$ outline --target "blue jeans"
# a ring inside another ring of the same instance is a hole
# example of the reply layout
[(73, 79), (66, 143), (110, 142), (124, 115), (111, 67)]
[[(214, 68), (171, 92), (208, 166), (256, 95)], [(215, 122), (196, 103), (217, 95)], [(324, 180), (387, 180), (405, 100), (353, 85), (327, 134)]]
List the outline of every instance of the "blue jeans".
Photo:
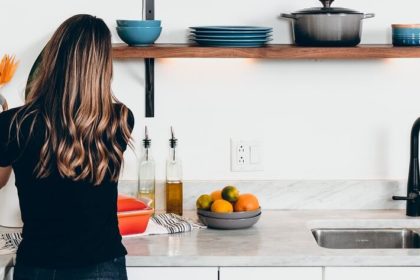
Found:
[(29, 267), (20, 265), (15, 267), (13, 279), (16, 280), (127, 280), (125, 257), (120, 257), (106, 262), (81, 268), (61, 269), (50, 269)]

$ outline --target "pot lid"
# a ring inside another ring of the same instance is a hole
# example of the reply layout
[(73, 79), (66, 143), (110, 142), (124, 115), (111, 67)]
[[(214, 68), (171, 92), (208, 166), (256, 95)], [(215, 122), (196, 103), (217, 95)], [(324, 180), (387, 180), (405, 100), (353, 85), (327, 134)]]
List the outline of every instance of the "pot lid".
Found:
[(324, 7), (320, 7), (304, 9), (293, 13), (294, 14), (364, 14), (362, 13), (354, 10), (343, 8), (335, 7), (331, 7), (331, 5), (334, 0), (320, 0), (322, 3)]

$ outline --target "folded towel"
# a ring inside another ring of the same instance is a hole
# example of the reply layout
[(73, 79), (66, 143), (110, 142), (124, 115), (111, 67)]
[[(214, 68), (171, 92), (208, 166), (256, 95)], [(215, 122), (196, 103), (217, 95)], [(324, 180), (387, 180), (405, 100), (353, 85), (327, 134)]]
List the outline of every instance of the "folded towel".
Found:
[(22, 240), (22, 236), (21, 232), (12, 232), (10, 233), (0, 233), (0, 255), (12, 254), (16, 252), (20, 243)]
[(187, 218), (171, 213), (167, 214), (159, 214), (154, 216), (150, 219), (146, 230), (144, 233), (125, 236), (123, 237), (126, 238), (151, 235), (170, 234), (177, 233), (188, 232), (192, 231), (196, 229), (206, 228), (207, 227), (200, 223)]

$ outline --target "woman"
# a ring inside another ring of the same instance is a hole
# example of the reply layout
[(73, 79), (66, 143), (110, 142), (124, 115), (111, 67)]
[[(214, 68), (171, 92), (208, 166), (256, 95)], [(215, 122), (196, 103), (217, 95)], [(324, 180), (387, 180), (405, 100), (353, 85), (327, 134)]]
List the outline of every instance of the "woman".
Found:
[(26, 105), (0, 113), (0, 186), (4, 186), (13, 168), (15, 174), (23, 222), (23, 239), (18, 250), (14, 276), (15, 280), (32, 279), (73, 279), (126, 279), (125, 257), (126, 253), (118, 228), (117, 211), (117, 184), (125, 150), (130, 141), (134, 120), (131, 110), (116, 101), (111, 92), (112, 64), (110, 31), (102, 20), (89, 15), (76, 15), (64, 22), (54, 34), (44, 50), (40, 66), (29, 88)]

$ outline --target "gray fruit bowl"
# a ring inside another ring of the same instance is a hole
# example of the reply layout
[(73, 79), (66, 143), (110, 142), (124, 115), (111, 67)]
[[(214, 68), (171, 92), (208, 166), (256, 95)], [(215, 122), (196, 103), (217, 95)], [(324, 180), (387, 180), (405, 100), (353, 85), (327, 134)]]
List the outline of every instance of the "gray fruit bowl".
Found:
[(198, 216), (201, 222), (210, 228), (219, 229), (229, 230), (238, 229), (243, 229), (251, 227), (255, 224), (257, 223), (261, 216), (261, 213), (256, 216), (248, 218), (236, 219), (229, 219), (221, 218), (223, 219), (217, 218), (209, 217), (198, 214)]
[(212, 212), (207, 210), (197, 209), (197, 214), (203, 216), (212, 218), (225, 219), (240, 219), (251, 218), (261, 214), (261, 208), (256, 209), (258, 210), (250, 211), (237, 212), (225, 213), (220, 213)]

